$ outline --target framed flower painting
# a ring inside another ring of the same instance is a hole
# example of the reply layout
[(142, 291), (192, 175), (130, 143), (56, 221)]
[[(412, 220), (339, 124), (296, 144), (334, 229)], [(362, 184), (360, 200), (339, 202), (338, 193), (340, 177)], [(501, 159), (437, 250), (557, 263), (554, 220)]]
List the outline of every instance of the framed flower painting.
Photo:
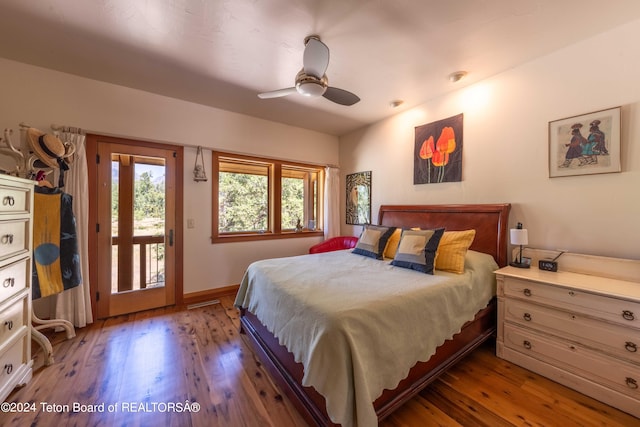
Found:
[(462, 171), (463, 125), (463, 113), (452, 117), (416, 127), (415, 132), (414, 159), (414, 184), (426, 184), (461, 181)]

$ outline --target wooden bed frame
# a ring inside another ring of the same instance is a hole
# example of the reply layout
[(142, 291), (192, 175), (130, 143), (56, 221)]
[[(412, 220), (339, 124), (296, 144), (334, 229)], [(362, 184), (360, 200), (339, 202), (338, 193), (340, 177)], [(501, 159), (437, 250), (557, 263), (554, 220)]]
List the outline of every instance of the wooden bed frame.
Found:
[[(472, 205), (387, 205), (380, 206), (378, 224), (387, 226), (431, 228), (444, 227), (449, 231), (475, 229), (477, 234), (470, 249), (492, 255), (500, 267), (507, 265), (507, 232), (510, 204), (476, 204)], [(434, 355), (426, 362), (419, 362), (411, 369), (408, 376), (393, 390), (387, 390), (373, 403), (380, 421), (419, 392), (439, 375), (495, 333), (496, 327), (496, 304), (494, 299), (486, 308), (478, 312), (474, 320), (466, 323), (459, 333), (439, 347)], [(301, 364), (294, 361), (293, 356), (261, 323), (256, 316), (246, 310), (241, 310), (241, 331), (247, 335), (256, 354), (284, 392), (309, 424), (320, 426), (335, 426), (328, 417), (324, 398), (312, 387), (302, 386), (303, 368)]]

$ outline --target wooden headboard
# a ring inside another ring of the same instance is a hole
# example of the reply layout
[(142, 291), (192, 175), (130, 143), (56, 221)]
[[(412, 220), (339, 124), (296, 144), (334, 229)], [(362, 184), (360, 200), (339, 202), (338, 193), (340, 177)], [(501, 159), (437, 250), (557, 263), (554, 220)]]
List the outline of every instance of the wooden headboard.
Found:
[(469, 205), (382, 205), (379, 210), (379, 219), (378, 224), (386, 226), (405, 227), (405, 228), (418, 227), (425, 229), (443, 227), (448, 231), (454, 231), (476, 229), (476, 235), (470, 249), (492, 255), (500, 267), (507, 265), (508, 238), (508, 220), (511, 204), (471, 204)]

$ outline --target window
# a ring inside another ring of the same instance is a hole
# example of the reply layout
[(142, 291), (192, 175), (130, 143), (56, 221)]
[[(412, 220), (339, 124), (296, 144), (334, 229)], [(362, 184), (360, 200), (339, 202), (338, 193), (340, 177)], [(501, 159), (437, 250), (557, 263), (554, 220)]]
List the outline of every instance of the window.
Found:
[(213, 242), (252, 240), (307, 236), (321, 233), (322, 225), (322, 187), (324, 172), (323, 167), (217, 152), (213, 152)]

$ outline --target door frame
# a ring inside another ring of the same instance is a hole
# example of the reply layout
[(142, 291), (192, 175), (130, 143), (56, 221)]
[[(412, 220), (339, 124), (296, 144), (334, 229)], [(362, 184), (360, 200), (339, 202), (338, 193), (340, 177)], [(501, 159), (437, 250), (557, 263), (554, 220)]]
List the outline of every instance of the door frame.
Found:
[(91, 296), (91, 306), (94, 320), (98, 318), (97, 308), (98, 280), (97, 258), (98, 250), (98, 236), (97, 232), (98, 216), (98, 196), (99, 192), (98, 183), (98, 143), (100, 142), (130, 145), (167, 150), (173, 150), (175, 154), (175, 183), (176, 187), (175, 196), (175, 229), (174, 233), (175, 257), (175, 306), (183, 305), (184, 298), (183, 277), (183, 242), (184, 170), (184, 146), (145, 141), (88, 133), (86, 139), (86, 151), (88, 171), (89, 221), (89, 272)]

